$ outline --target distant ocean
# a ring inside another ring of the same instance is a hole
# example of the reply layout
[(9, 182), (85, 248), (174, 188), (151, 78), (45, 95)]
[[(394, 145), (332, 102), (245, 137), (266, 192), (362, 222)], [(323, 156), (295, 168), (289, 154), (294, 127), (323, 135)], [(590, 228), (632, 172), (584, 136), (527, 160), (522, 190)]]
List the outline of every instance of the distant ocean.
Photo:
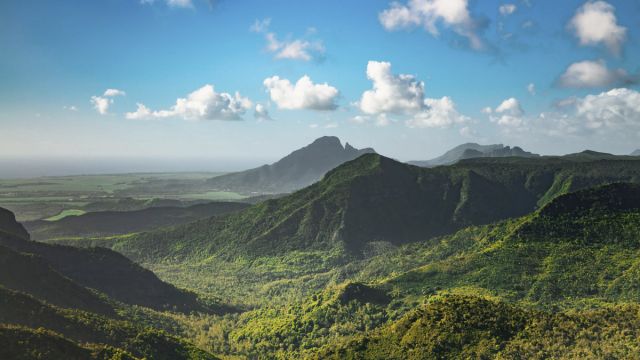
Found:
[(7, 159), (0, 158), (0, 178), (27, 178), (47, 176), (85, 175), (98, 174), (138, 173), (153, 172), (223, 172), (240, 171), (274, 161), (266, 159), (262, 161), (254, 159), (250, 160), (244, 159), (237, 160), (223, 159), (197, 159), (125, 158), (84, 158), (76, 159), (54, 158), (15, 158)]

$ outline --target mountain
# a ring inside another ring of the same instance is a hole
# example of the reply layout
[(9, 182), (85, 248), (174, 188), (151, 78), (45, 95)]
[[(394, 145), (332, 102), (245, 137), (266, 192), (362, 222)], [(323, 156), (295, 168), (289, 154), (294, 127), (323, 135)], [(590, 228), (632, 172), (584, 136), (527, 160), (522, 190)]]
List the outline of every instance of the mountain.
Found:
[[(342, 279), (344, 284), (330, 285), (297, 303), (263, 308), (243, 314), (245, 321), (231, 332), (230, 338), (253, 339), (256, 352), (268, 350), (273, 353), (291, 351), (288, 357), (319, 359), (417, 359), (426, 358), (450, 359), (471, 358), (502, 359), (525, 358), (575, 358), (575, 354), (597, 354), (589, 358), (634, 358), (640, 333), (640, 287), (637, 282), (640, 271), (640, 184), (616, 183), (561, 195), (531, 214), (489, 225), (468, 227), (453, 234), (403, 246), (364, 260), (352, 262), (335, 270), (331, 279)], [(305, 282), (318, 279), (306, 277)]]
[(452, 166), (422, 168), (401, 163), (376, 154), (366, 154), (331, 171), (319, 182), (285, 197), (266, 201), (236, 213), (161, 230), (105, 239), (89, 239), (69, 242), (85, 246), (96, 245), (110, 247), (140, 262), (221, 256), (225, 258), (272, 256), (295, 251), (331, 250), (334, 255), (360, 256), (374, 250), (380, 244), (400, 245), (450, 233), (467, 226), (485, 224), (530, 213), (559, 195), (584, 188), (615, 182), (640, 182), (640, 161), (627, 157), (607, 161), (564, 158), (487, 158), (469, 159)]
[(248, 204), (233, 202), (212, 202), (204, 204), (199, 204), (186, 207), (152, 207), (140, 210), (128, 211), (103, 211), (91, 212), (76, 216), (69, 216), (56, 221), (39, 220), (37, 221), (25, 222), (25, 226), (34, 240), (69, 237), (105, 236), (152, 230), (161, 227), (173, 226), (198, 220), (204, 218), (226, 214), (246, 208)]
[(15, 359), (55, 358), (74, 359), (215, 359), (215, 357), (181, 338), (170, 335), (160, 330), (132, 323), (130, 317), (133, 313), (137, 321), (147, 318), (146, 311), (132, 305), (139, 305), (160, 310), (213, 312), (198, 301), (194, 294), (178, 289), (158, 279), (153, 273), (140, 267), (121, 255), (106, 249), (81, 249), (43, 244), (31, 241), (11, 212), (0, 208), (3, 215), (0, 219), (0, 358)]
[(368, 148), (359, 150), (346, 143), (343, 147), (338, 137), (326, 136), (317, 139), (309, 145), (293, 152), (275, 163), (240, 172), (223, 175), (208, 180), (208, 185), (216, 189), (247, 193), (263, 192), (268, 193), (285, 193), (297, 190), (307, 186), (321, 179), (328, 171), (345, 162), (352, 160), (365, 153), (374, 153), (374, 149)]
[(434, 159), (423, 161), (413, 161), (407, 162), (410, 164), (423, 167), (430, 167), (453, 164), (461, 160), (482, 157), (538, 157), (539, 155), (524, 151), (524, 150), (517, 146), (512, 148), (501, 144), (486, 145), (482, 145), (475, 143), (465, 143), (454, 148), (448, 151), (444, 154)]
[(640, 149), (638, 149), (636, 150), (629, 155), (633, 156), (640, 156)]
[[(19, 287), (31, 283), (37, 290), (28, 292), (35, 295), (43, 295), (36, 292), (44, 290), (45, 285), (56, 291), (74, 287), (64, 280), (68, 278), (78, 285), (97, 290), (124, 304), (139, 305), (156, 309), (172, 309), (184, 312), (198, 311), (213, 312), (218, 309), (210, 309), (199, 301), (194, 293), (178, 289), (160, 280), (152, 272), (141, 267), (117, 252), (103, 248), (86, 249), (59, 245), (54, 245), (31, 241), (27, 238), (1, 234), (9, 229), (18, 228), (18, 222), (6, 220), (0, 224), (0, 245), (2, 265), (10, 271), (1, 285), (25, 291)], [(39, 298), (59, 298), (59, 295), (52, 293)], [(9, 270), (23, 268), (22, 273)], [(34, 285), (43, 281), (47, 281), (41, 286)], [(10, 286), (9, 282), (13, 282), (15, 286)]]

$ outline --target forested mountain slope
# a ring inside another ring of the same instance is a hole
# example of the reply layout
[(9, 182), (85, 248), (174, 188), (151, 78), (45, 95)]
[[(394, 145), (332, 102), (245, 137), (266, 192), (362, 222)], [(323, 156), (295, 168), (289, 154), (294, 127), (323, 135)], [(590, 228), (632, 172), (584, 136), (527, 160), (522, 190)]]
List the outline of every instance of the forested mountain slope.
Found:
[(488, 158), (465, 160), (455, 165), (428, 169), (404, 164), (376, 154), (366, 154), (331, 171), (320, 181), (289, 196), (263, 202), (237, 213), (162, 230), (128, 236), (74, 242), (79, 245), (98, 245), (110, 247), (137, 261), (158, 261), (162, 259), (204, 258), (215, 255), (227, 258), (277, 255), (291, 251), (330, 250), (350, 256), (359, 256), (381, 243), (399, 245), (450, 233), (467, 226), (485, 224), (530, 213), (559, 195), (584, 188), (615, 182), (640, 182), (640, 161), (627, 157), (604, 160), (587, 158)]

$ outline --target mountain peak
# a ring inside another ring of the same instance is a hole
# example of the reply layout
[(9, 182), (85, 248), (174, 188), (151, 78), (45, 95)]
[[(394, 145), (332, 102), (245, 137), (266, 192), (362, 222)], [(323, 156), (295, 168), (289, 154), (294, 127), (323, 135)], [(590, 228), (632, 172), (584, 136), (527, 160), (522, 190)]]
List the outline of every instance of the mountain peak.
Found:
[(240, 192), (247, 192), (284, 193), (294, 191), (307, 186), (321, 179), (327, 172), (344, 163), (354, 159), (363, 154), (375, 152), (372, 148), (368, 148), (359, 150), (347, 143), (343, 146), (339, 138), (334, 136), (325, 136), (318, 138), (308, 145), (296, 150), (273, 164), (267, 165), (241, 172), (224, 175), (210, 179), (208, 183), (218, 189)]
[(318, 146), (327, 147), (344, 148), (343, 147), (339, 138), (335, 136), (323, 136), (316, 139), (309, 145), (306, 147), (316, 147)]

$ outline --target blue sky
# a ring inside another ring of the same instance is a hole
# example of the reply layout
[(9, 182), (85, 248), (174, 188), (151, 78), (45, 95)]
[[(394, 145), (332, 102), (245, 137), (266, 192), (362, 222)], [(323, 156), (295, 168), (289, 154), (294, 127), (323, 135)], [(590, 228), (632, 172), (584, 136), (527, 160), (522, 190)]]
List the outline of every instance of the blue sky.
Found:
[(394, 4), (385, 0), (323, 1), (87, 0), (11, 0), (0, 3), (0, 149), (4, 157), (129, 158), (198, 158), (261, 163), (279, 157), (321, 135), (335, 135), (359, 147), (372, 146), (381, 153), (404, 160), (430, 158), (462, 142), (503, 143), (545, 154), (576, 152), (587, 148), (623, 154), (640, 147), (640, 96), (637, 85), (640, 68), (640, 3), (633, 1), (541, 1), (403, 0)]

